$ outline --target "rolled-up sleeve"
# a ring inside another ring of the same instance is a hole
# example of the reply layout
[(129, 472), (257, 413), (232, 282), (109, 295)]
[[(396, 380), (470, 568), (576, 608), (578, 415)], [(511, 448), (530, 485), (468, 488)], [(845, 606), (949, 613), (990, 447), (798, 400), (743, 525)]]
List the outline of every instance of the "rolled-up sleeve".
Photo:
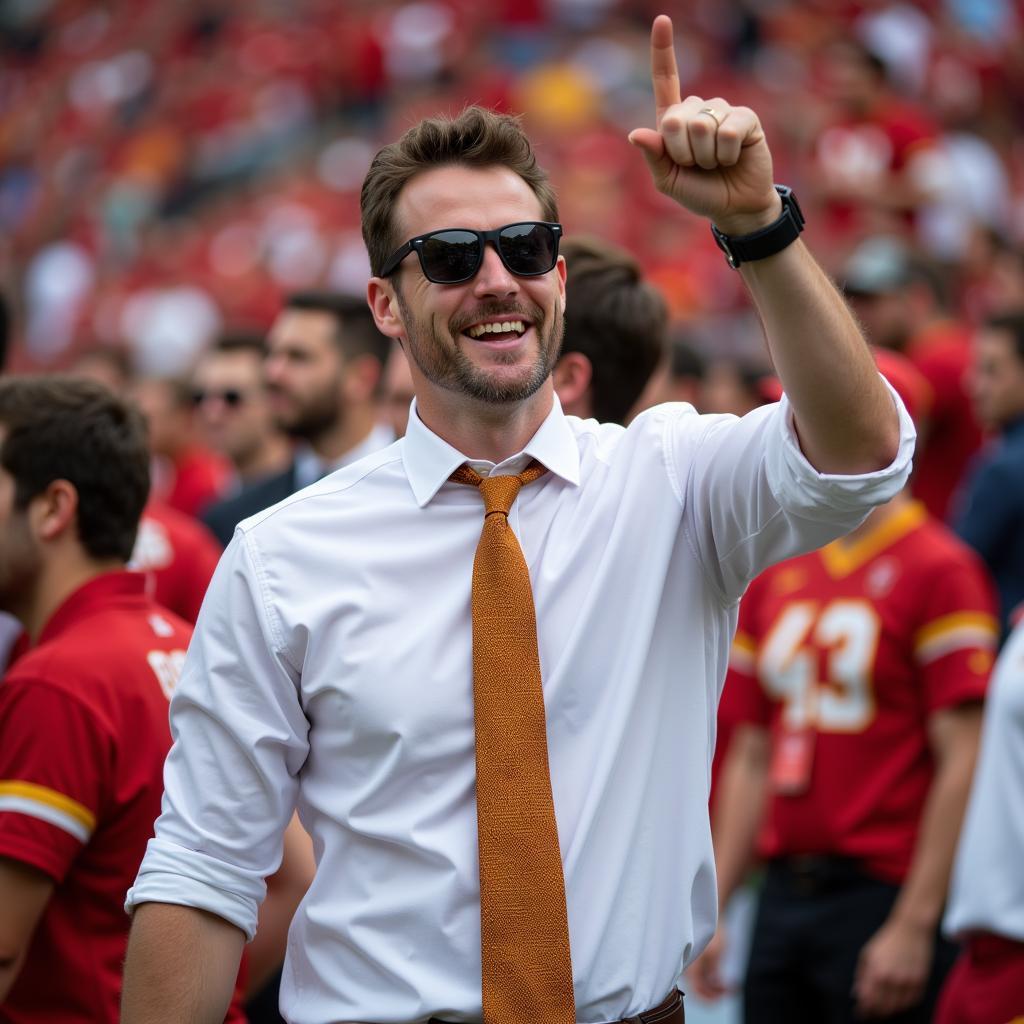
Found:
[(900, 444), (892, 464), (876, 472), (853, 475), (819, 474), (800, 450), (789, 401), (784, 395), (778, 404), (762, 407), (738, 419), (732, 416), (705, 416), (706, 429), (695, 439), (678, 431), (674, 439), (676, 465), (685, 465), (684, 500), (686, 524), (707, 577), (727, 604), (739, 599), (750, 580), (771, 564), (823, 545), (853, 530), (873, 509), (896, 496), (909, 478), (916, 434), (911, 420), (896, 392), (887, 384), (900, 418)]
[(267, 595), (260, 559), (250, 537), (240, 531), (228, 547), (211, 582), (170, 708), (173, 745), (165, 764), (163, 805), (135, 883), (125, 898), (128, 912), (143, 901), (188, 905), (214, 913), (240, 928), (251, 939), (255, 933), (258, 907), (266, 892), (265, 880), (280, 864), (283, 832), (296, 804), (297, 774), (308, 754), (308, 723), (300, 704), (298, 671), (288, 663), (281, 628)]

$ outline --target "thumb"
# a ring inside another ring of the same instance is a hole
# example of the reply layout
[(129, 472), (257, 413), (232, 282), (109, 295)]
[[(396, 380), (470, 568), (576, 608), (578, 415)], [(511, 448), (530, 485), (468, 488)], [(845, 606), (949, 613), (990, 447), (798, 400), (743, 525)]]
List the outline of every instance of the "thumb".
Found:
[(656, 181), (662, 181), (667, 177), (673, 164), (666, 151), (663, 136), (658, 132), (648, 128), (639, 128), (633, 130), (628, 136), (628, 143), (641, 150)]

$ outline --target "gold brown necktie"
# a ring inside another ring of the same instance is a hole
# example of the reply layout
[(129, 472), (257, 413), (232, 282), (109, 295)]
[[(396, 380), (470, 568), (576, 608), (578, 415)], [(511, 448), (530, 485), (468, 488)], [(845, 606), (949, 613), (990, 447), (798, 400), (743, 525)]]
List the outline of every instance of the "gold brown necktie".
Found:
[(564, 882), (552, 795), (535, 614), (528, 566), (507, 517), (521, 486), (537, 479), (547, 471), (534, 461), (521, 475), (481, 477), (465, 464), (450, 477), (454, 482), (478, 486), (484, 501), (485, 519), (474, 562), (472, 586), (472, 616), (478, 831), (480, 871), (483, 1017), (485, 1024), (575, 1024), (575, 1010)]

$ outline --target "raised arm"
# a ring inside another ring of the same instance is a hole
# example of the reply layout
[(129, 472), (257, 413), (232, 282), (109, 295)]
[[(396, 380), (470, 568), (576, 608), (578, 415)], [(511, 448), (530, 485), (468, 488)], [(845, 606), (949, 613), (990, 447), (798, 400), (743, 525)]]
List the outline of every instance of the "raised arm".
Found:
[[(761, 317), (776, 370), (791, 401), (801, 447), (809, 462), (820, 472), (835, 474), (867, 473), (884, 468), (894, 460), (899, 446), (899, 425), (893, 402), (878, 374), (863, 336), (841, 296), (799, 239), (773, 256), (741, 264), (740, 271)], [(756, 232), (777, 220), (783, 208), (774, 187), (771, 156), (758, 116), (749, 108), (731, 105), (721, 98), (681, 97), (670, 18), (661, 14), (654, 21), (652, 32), (652, 77), (656, 109), (656, 129), (640, 128), (630, 133), (629, 141), (643, 151), (657, 188), (691, 212), (710, 219), (721, 232), (734, 237)]]

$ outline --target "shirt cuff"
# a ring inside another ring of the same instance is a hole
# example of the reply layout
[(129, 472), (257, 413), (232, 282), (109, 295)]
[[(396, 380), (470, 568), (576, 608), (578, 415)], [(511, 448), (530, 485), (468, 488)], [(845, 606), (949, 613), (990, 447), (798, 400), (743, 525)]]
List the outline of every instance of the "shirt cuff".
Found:
[(263, 879), (228, 865), (209, 856), (154, 837), (149, 843), (135, 883), (126, 894), (125, 911), (130, 914), (140, 903), (156, 902), (187, 906), (210, 912), (234, 925), (244, 932), (249, 942), (256, 934), (258, 908), (265, 895), (266, 887)]
[(910, 475), (916, 436), (914, 425), (896, 391), (882, 378), (893, 399), (899, 416), (900, 438), (897, 454), (889, 466), (871, 473), (844, 475), (819, 473), (807, 460), (800, 448), (795, 429), (792, 408), (787, 397), (782, 395), (776, 421), (777, 435), (767, 447), (766, 468), (769, 486), (782, 507), (791, 513), (803, 517), (841, 522), (849, 520), (851, 513), (867, 514), (872, 508), (887, 503), (903, 489)]

